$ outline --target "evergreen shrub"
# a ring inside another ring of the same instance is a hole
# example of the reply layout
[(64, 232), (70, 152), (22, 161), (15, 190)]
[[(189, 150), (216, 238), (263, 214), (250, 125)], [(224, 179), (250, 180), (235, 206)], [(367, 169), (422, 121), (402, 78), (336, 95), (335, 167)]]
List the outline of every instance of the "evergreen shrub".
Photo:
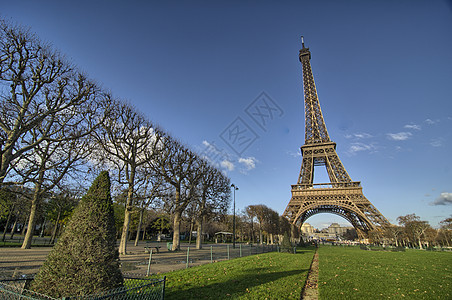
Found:
[(115, 224), (110, 188), (110, 179), (107, 171), (102, 171), (95, 180), (87, 193), (75, 209), (72, 216), (57, 243), (52, 250), (34, 280), (30, 289), (54, 297), (81, 296), (100, 293), (123, 286), (124, 279), (119, 267), (119, 255), (116, 247)]

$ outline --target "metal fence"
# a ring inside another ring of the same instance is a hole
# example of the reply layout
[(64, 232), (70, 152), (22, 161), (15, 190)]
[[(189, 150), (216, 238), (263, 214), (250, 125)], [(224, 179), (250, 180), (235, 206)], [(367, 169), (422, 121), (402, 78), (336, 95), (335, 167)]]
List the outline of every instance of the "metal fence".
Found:
[[(280, 250), (277, 245), (271, 245), (247, 244), (237, 243), (234, 249), (232, 244), (203, 244), (202, 249), (196, 249), (195, 244), (182, 243), (180, 251), (169, 251), (167, 243), (147, 242), (141, 242), (139, 246), (135, 246), (131, 242), (127, 247), (128, 254), (120, 256), (121, 269), (123, 273), (132, 274), (138, 277), (142, 277), (147, 275), (164, 273), (175, 270), (231, 259), (268, 252)], [(0, 279), (20, 278), (23, 276), (29, 276), (37, 273), (44, 262), (52, 248), (50, 247), (32, 247), (32, 249), (26, 250), (18, 248), (6, 247), (0, 247)]]
[[(140, 278), (126, 278), (124, 280), (124, 286), (120, 288), (97, 294), (85, 296), (63, 297), (62, 300), (98, 300), (102, 299), (125, 300), (138, 300), (142, 299), (151, 300), (164, 299), (165, 285), (166, 278), (164, 277), (160, 279)], [(44, 300), (55, 300), (58, 299), (31, 291), (28, 288), (33, 279), (32, 277), (25, 277), (23, 278), (4, 280), (0, 281), (0, 298), (7, 300), (31, 299)]]
[[(196, 249), (195, 244), (182, 243), (179, 251), (169, 251), (171, 245), (166, 243), (148, 242), (142, 242), (139, 246), (135, 246), (131, 243), (127, 245), (128, 255), (120, 255), (121, 270), (126, 278), (124, 287), (101, 295), (93, 295), (85, 297), (66, 297), (65, 300), (126, 299), (164, 299), (165, 279), (149, 279), (144, 277), (190, 267), (274, 251), (279, 251), (279, 246), (275, 245), (236, 244), (234, 249), (233, 244), (203, 244), (202, 249)], [(18, 248), (0, 247), (0, 299), (40, 299), (53, 300), (54, 298), (34, 292), (28, 289), (33, 277), (39, 270), (52, 248), (48, 247), (36, 247), (26, 250)]]
[(203, 245), (202, 249), (198, 249), (193, 245), (183, 244), (180, 250), (175, 252), (169, 251), (163, 252), (155, 246), (149, 246), (145, 247), (148, 257), (142, 257), (129, 262), (126, 258), (122, 260), (123, 267), (132, 266), (135, 264), (135, 271), (145, 272), (140, 266), (145, 264), (146, 270), (145, 275), (155, 273), (162, 273), (179, 269), (187, 268), (220, 261), (234, 259), (247, 256), (276, 251), (279, 251), (279, 245), (270, 245), (236, 244), (234, 249), (232, 245), (224, 244), (211, 244)]

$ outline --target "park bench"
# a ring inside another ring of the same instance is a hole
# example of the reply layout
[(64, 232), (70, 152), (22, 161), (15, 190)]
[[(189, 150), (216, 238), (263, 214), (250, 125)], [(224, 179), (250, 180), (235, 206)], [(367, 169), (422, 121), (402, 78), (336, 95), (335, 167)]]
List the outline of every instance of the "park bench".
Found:
[(144, 249), (145, 247), (145, 251), (146, 253), (150, 253), (151, 248), (155, 248), (156, 249), (156, 253), (159, 253), (159, 248), (160, 250), (161, 246), (145, 246)]

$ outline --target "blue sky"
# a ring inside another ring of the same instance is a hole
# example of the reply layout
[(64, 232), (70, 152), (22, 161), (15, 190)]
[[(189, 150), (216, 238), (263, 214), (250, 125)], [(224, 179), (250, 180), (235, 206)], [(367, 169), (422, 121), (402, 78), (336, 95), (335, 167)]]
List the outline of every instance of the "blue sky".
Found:
[[(1, 1), (0, 16), (28, 26), (44, 40), (49, 42), (75, 64), (116, 96), (130, 103), (156, 123), (199, 153), (206, 153), (225, 170), (239, 189), (236, 194), (237, 209), (241, 209), (250, 204), (265, 204), (282, 214), (291, 197), (290, 186), (296, 183), (301, 165), (300, 146), (304, 144), (304, 119), (301, 65), (297, 58), (302, 34), (312, 54), (311, 63), (322, 109), (330, 137), (336, 143), (339, 156), (352, 179), (362, 183), (364, 194), (390, 222), (395, 223), (398, 216), (415, 213), (435, 227), (438, 222), (452, 215), (452, 4), (448, 1), (304, 1), (189, 1)], [(320, 214), (309, 219), (309, 223), (321, 228), (332, 222), (348, 223), (344, 220), (331, 214)], [(264, 119), (256, 117), (253, 110), (265, 103), (269, 105)], [(325, 169), (315, 169), (316, 182), (327, 182)], [(235, 129), (246, 130), (245, 136), (230, 135)]]

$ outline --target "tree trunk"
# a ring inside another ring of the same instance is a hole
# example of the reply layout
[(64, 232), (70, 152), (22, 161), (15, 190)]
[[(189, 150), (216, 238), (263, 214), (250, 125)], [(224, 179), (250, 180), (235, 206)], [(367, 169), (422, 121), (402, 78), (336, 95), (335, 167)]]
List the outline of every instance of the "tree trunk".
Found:
[(10, 235), (10, 239), (13, 239), (15, 232), (15, 231), (19, 217), (19, 215), (16, 215), (14, 224), (13, 224)]
[(4, 139), (2, 145), (2, 150), (7, 150), (2, 153), (1, 157), (0, 168), (0, 185), (1, 185), (6, 177), (8, 169), (13, 158), (13, 154), (12, 154), (14, 147), (14, 141), (6, 141), (6, 143), (5, 143)]
[(25, 237), (21, 248), (24, 249), (30, 249), (36, 223), (37, 217), (38, 208), (41, 196), (41, 189), (43, 178), (43, 173), (39, 177), (38, 181), (36, 184), (32, 202), (30, 214), (28, 222), (28, 225)]
[(243, 226), (241, 223), (240, 230), (240, 235), (239, 233), (240, 242), (243, 243), (243, 237), (244, 239), (243, 230)]
[[(20, 231), (20, 235), (25, 235), (26, 229), (27, 231), (27, 227), (24, 223)], [(29, 219), (30, 215), (29, 213), (28, 215), (24, 221), (24, 222)]]
[(262, 246), (263, 242), (263, 236), (261, 226), (261, 222), (259, 222), (259, 242)]
[(173, 240), (172, 251), (180, 250), (180, 229), (182, 210), (179, 210), (181, 209), (175, 211), (173, 225)]
[(59, 223), (61, 212), (61, 208), (58, 212), (57, 219), (55, 223), (55, 226), (53, 231), (52, 234), (50, 242), (50, 244), (53, 244), (55, 240), (59, 225)]
[(125, 255), (126, 253), (126, 248), (128, 237), (129, 226), (130, 226), (131, 213), (129, 208), (126, 208), (125, 212), (125, 216), (123, 226), (120, 242), (119, 249), (119, 254)]
[(4, 229), (3, 235), (2, 237), (2, 241), (5, 241), (6, 234), (8, 229), (12, 213), (14, 209), (14, 205), (13, 205), (9, 212), (6, 223)]
[(253, 219), (251, 219), (251, 233), (250, 231), (251, 235), (251, 241), (254, 245), (255, 240), (254, 242), (254, 232)]
[(143, 217), (144, 212), (144, 208), (143, 207), (140, 211), (139, 224), (138, 222), (137, 232), (135, 240), (135, 246), (138, 246), (139, 237), (141, 229)]
[(197, 229), (196, 247), (196, 249), (202, 249), (203, 233), (203, 217), (201, 217), (196, 221)]
[(193, 222), (193, 217), (190, 222), (189, 237), (189, 245), (191, 245), (192, 235), (194, 225)]
[[(125, 210), (125, 214), (122, 232), (119, 248), (119, 254), (123, 255), (127, 254), (126, 249), (127, 247), (128, 235), (130, 224), (132, 211), (133, 189), (133, 180), (129, 180), (129, 185), (128, 189), (127, 200)], [(130, 178), (134, 178), (134, 172), (131, 172)]]
[(46, 218), (45, 218), (42, 224), (41, 228), (40, 237), (43, 237), (44, 235), (45, 228), (46, 226), (46, 222), (47, 222)]
[(295, 227), (292, 223), (290, 226), (291, 228), (290, 237), (291, 243), (293, 243), (295, 238)]

